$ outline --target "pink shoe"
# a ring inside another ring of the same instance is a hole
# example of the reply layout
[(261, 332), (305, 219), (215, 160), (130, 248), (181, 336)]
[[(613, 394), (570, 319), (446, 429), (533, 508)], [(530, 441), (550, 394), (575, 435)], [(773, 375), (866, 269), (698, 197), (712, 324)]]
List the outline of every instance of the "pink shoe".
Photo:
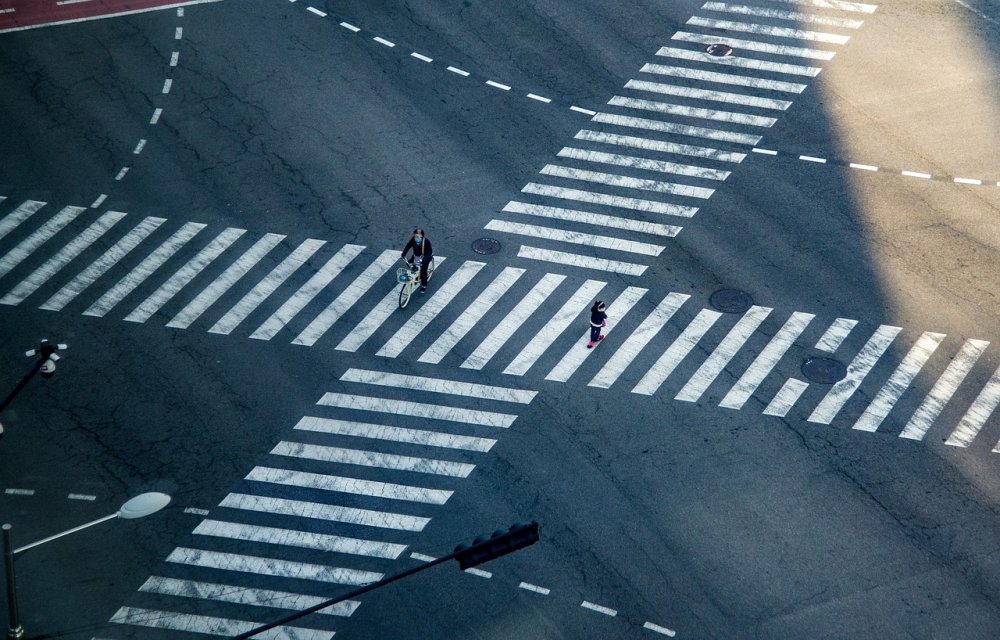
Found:
[(594, 342), (590, 342), (587, 344), (587, 348), (592, 348), (594, 347), (596, 343)]
[(605, 335), (601, 334), (598, 339), (599, 340), (603, 340), (605, 337)]

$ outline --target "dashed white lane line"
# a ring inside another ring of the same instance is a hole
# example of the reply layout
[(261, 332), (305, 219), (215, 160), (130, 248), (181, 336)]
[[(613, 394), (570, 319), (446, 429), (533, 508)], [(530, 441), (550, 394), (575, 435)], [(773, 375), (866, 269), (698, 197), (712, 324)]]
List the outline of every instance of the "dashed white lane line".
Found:
[(137, 155), (141, 153), (146, 144), (146, 139), (140, 139), (137, 144), (133, 152), (133, 154)]
[(177, 40), (181, 40), (183, 35), (183, 27), (176, 27), (175, 32), (175, 39)]
[(528, 98), (545, 103), (551, 103), (551, 99), (531, 93), (528, 93), (527, 96)]
[(493, 574), (490, 572), (475, 568), (470, 568), (465, 570), (463, 572), (483, 578), (487, 579), (492, 578)]
[(90, 501), (95, 501), (97, 496), (88, 494), (83, 494), (71, 493), (67, 495), (67, 499), (73, 500)]
[(307, 10), (321, 17), (326, 17), (327, 15), (326, 13), (314, 7), (310, 6), (307, 9)]
[(804, 155), (800, 155), (799, 158), (801, 160), (811, 162), (824, 164), (828, 161), (824, 158), (821, 158), (812, 156)]
[(449, 71), (462, 76), (469, 76), (470, 73), (461, 69), (457, 68), (453, 66), (448, 66), (447, 69)]
[(932, 177), (931, 174), (921, 172), (917, 172), (906, 170), (902, 170), (901, 173), (903, 176), (914, 177), (925, 179), (929, 179)]
[(184, 513), (202, 516), (206, 516), (210, 514), (208, 510), (190, 507), (183, 509)]
[(392, 48), (396, 46), (395, 43), (377, 36), (373, 38), (374, 41), (384, 45), (385, 46)]
[(178, 63), (179, 59), (179, 52), (177, 51), (173, 51), (175, 52), (172, 52), (170, 61), (169, 66), (172, 67), (176, 67)]
[(425, 62), (429, 63), (433, 62), (433, 58), (424, 55), (417, 52), (412, 52), (409, 56), (416, 58)]
[(91, 208), (96, 208), (100, 206), (106, 199), (108, 194), (103, 194), (103, 193), (99, 195), (99, 196), (94, 202), (91, 206)]
[(416, 552), (412, 552), (410, 555), (411, 558), (419, 561), (428, 562), (432, 562), (438, 559), (432, 556)]
[(163, 110), (162, 108), (155, 108), (151, 118), (149, 124), (153, 125), (157, 124), (159, 119), (162, 114)]
[(642, 628), (670, 637), (674, 637), (676, 634), (676, 632), (668, 628), (660, 626), (648, 621), (646, 621)]
[(349, 30), (356, 33), (360, 31), (360, 28), (359, 28), (352, 24), (345, 22), (340, 22), (339, 25), (340, 26)]
[(4, 493), (8, 495), (21, 495), (30, 496), (35, 494), (35, 490), (31, 489), (11, 488), (6, 488)]
[(486, 80), (486, 84), (505, 91), (511, 91), (511, 86), (507, 85), (491, 80)]
[(541, 594), (542, 595), (548, 595), (552, 592), (547, 588), (521, 581), (519, 584), (519, 588)]
[(172, 79), (168, 78), (169, 79), (165, 79), (164, 84), (162, 90), (162, 94), (167, 94), (170, 92), (172, 85)]
[(862, 170), (877, 172), (879, 170), (878, 166), (857, 163), (849, 163), (849, 167), (852, 168)]
[(584, 600), (580, 605), (582, 607), (612, 617), (617, 616), (617, 611), (613, 609)]
[(574, 105), (570, 106), (571, 110), (585, 114), (591, 116), (595, 116), (597, 112), (592, 110), (586, 109)]
[(121, 169), (117, 175), (116, 174), (115, 180), (118, 181), (122, 180), (128, 172), (130, 168), (126, 166)]

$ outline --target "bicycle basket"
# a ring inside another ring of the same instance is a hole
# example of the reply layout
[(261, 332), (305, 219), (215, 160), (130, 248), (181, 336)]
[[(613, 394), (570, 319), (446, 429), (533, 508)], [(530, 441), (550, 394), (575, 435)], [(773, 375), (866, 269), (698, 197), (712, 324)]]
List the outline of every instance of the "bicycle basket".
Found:
[(403, 283), (408, 282), (411, 278), (408, 268), (402, 267), (397, 269), (397, 280)]

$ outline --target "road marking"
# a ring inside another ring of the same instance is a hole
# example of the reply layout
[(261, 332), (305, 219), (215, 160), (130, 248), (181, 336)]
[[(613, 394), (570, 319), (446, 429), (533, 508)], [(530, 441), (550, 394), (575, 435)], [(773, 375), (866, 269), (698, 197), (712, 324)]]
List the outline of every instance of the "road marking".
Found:
[[(288, 592), (170, 578), (153, 576), (137, 589), (142, 592), (155, 593), (172, 596), (194, 598), (259, 607), (301, 610), (323, 603), (327, 598)], [(315, 612), (320, 614), (350, 617), (360, 604), (358, 601), (344, 601)]]
[(635, 198), (631, 198), (588, 191), (534, 183), (529, 183), (522, 188), (522, 192), (556, 198), (565, 199), (639, 211), (690, 218), (698, 211), (696, 207), (679, 205)]
[(357, 27), (352, 24), (345, 22), (340, 22), (339, 25), (340, 26), (349, 30), (356, 33), (360, 31), (360, 28)]
[(591, 116), (596, 115), (596, 112), (592, 110), (579, 107), (574, 105), (569, 107), (571, 110), (586, 114)]
[(175, 30), (175, 40), (181, 40), (183, 36), (183, 27), (176, 27)]
[(170, 67), (176, 67), (179, 61), (179, 52), (177, 51), (172, 52), (169, 64)]
[(493, 439), (383, 425), (306, 416), (302, 418), (294, 428), (304, 430), (330, 434), (407, 443), (446, 448), (482, 452), (488, 452), (497, 441)]
[(715, 56), (706, 52), (668, 47), (662, 47), (656, 52), (657, 56), (744, 68), (793, 75), (815, 77), (821, 72), (821, 68), (817, 67), (774, 62), (741, 56)]
[[(82, 207), (66, 207), (4, 255), (0, 260), (0, 279), (8, 273), (41, 246), (70, 223), (86, 209)], [(29, 214), (23, 216), (26, 220)], [(9, 219), (5, 218), (5, 222)]]
[(164, 82), (162, 89), (162, 94), (169, 94), (172, 87), (172, 79), (168, 78)]
[(551, 103), (551, 99), (531, 93), (526, 94), (528, 98), (545, 103)]
[(229, 493), (220, 504), (221, 507), (347, 523), (380, 528), (420, 532), (431, 519), (388, 512), (354, 508), (327, 504), (244, 494)]
[(271, 450), (270, 454), (339, 464), (369, 467), (461, 478), (465, 478), (475, 469), (475, 465), (435, 459), (384, 453), (366, 450), (358, 450), (339, 447), (281, 441)]
[(922, 440), (933, 423), (958, 388), (981, 355), (989, 345), (989, 341), (970, 339), (965, 341), (959, 353), (949, 364), (904, 428), (899, 437), (918, 440)]
[(464, 572), (479, 577), (483, 578), (488, 579), (492, 578), (493, 573), (475, 568), (464, 569)]
[(697, 137), (740, 144), (753, 145), (761, 140), (761, 136), (751, 134), (737, 133), (725, 130), (679, 124), (657, 120), (604, 113), (599, 113), (591, 120), (601, 123), (694, 137)]
[(643, 626), (643, 628), (670, 637), (676, 637), (676, 632), (668, 628), (660, 626), (648, 621), (646, 621)]
[[(736, 49), (794, 57), (798, 57), (825, 60), (831, 60), (835, 56), (834, 52), (791, 46), (748, 40), (744, 40), (725, 37), (725, 42)], [(720, 36), (714, 35), (689, 33), (681, 31), (674, 34), (671, 39), (708, 45), (720, 42)]]
[(31, 489), (11, 488), (6, 488), (4, 492), (7, 495), (19, 495), (30, 496), (35, 494), (35, 490)]
[(851, 168), (864, 170), (876, 172), (879, 170), (879, 167), (871, 165), (862, 164), (854, 163), (853, 162), (848, 164)]
[(805, 382), (794, 378), (789, 378), (784, 384), (764, 410), (762, 414), (782, 417), (786, 416), (788, 412), (797, 401), (801, 395), (809, 385)]
[(492, 219), (484, 227), (485, 229), (526, 236), (537, 239), (543, 239), (592, 247), (602, 248), (651, 256), (659, 256), (665, 248), (665, 246), (642, 242), (625, 240), (610, 236), (598, 235), (593, 233), (569, 231), (549, 227)]
[(378, 498), (438, 505), (444, 505), (454, 492), (447, 490), (443, 490), (345, 477), (257, 466), (246, 475), (244, 480), (356, 495), (360, 495)]
[(804, 155), (800, 155), (797, 157), (801, 160), (816, 163), (824, 164), (828, 161), (823, 158), (816, 157)]
[(920, 172), (915, 172), (906, 170), (902, 170), (900, 175), (925, 179), (929, 179), (932, 177), (931, 174)]
[(0, 221), (0, 240), (7, 235), (43, 207), (47, 204), (41, 201), (27, 200)]
[(447, 66), (447, 70), (462, 76), (466, 77), (470, 75), (470, 73), (461, 69), (451, 66)]
[(863, 21), (845, 18), (833, 17), (772, 9), (729, 4), (720, 2), (707, 2), (702, 6), (702, 10), (725, 12), (798, 22), (807, 22), (843, 28), (858, 29), (863, 25)]
[(395, 47), (395, 43), (377, 36), (372, 39), (373, 40), (390, 48)]
[(381, 580), (383, 574), (375, 572), (271, 558), (181, 547), (176, 547), (167, 558), (167, 562), (214, 569), (314, 581), (337, 584), (360, 586)]
[[(233, 637), (259, 627), (260, 623), (203, 615), (187, 614), (134, 607), (121, 607), (109, 621), (113, 623), (132, 625), (186, 632)], [(277, 638), (288, 640), (330, 640), (335, 632), (287, 626), (279, 626), (272, 630), (275, 633), (263, 637), (273, 640)]]
[(95, 501), (97, 496), (96, 495), (84, 494), (71, 493), (67, 495), (67, 499), (71, 500), (90, 501)]
[(511, 201), (501, 210), (510, 213), (517, 213), (547, 218), (581, 223), (603, 228), (612, 228), (668, 237), (674, 237), (680, 232), (681, 227), (648, 222), (633, 219), (549, 206), (529, 204), (516, 201)]
[(640, 72), (662, 75), (704, 82), (742, 86), (758, 89), (784, 92), (789, 93), (801, 93), (807, 85), (750, 76), (707, 71), (685, 67), (647, 63), (640, 68)]
[(625, 155), (615, 154), (598, 151), (581, 149), (572, 147), (564, 147), (557, 153), (558, 157), (569, 158), (588, 162), (608, 164), (644, 170), (675, 174), (697, 178), (722, 181), (727, 179), (731, 172), (728, 171)]
[(842, 318), (837, 318), (816, 343), (815, 348), (831, 353), (835, 352), (843, 341), (857, 324), (857, 320)]
[(714, 189), (693, 186), (681, 184), (644, 179), (633, 178), (616, 174), (597, 172), (548, 164), (539, 172), (544, 175), (591, 182), (625, 188), (650, 191), (694, 198), (707, 199), (714, 193)]
[(771, 0), (777, 2), (807, 6), (812, 6), (825, 9), (832, 9), (850, 12), (856, 12), (873, 13), (877, 10), (878, 5), (853, 2), (842, 0)]
[(983, 184), (983, 181), (978, 179), (973, 179), (957, 177), (953, 179), (953, 182), (962, 184), (966, 184), (979, 185)]
[(509, 91), (511, 88), (510, 86), (496, 82), (492, 80), (486, 80), (486, 84), (505, 91)]
[(751, 151), (754, 153), (766, 155), (770, 155), (774, 156), (778, 155), (778, 152), (774, 150), (759, 148), (754, 147)]
[(406, 545), (396, 544), (311, 532), (213, 520), (204, 520), (194, 529), (193, 534), (229, 539), (303, 548), (335, 553), (390, 559), (396, 559), (406, 549)]
[(722, 314), (713, 310), (703, 309), (698, 314), (666, 350), (633, 388), (632, 393), (647, 395), (653, 395), (667, 379), (677, 366), (689, 353), (714, 324)]
[(157, 124), (158, 121), (163, 111), (163, 108), (155, 108), (152, 116), (150, 120), (149, 124), (153, 125)]
[(328, 15), (327, 14), (320, 10), (314, 7), (310, 6), (306, 8), (308, 9), (307, 10), (321, 17), (325, 17)]
[(504, 428), (508, 428), (516, 419), (516, 415), (433, 404), (412, 402), (393, 399), (328, 392), (316, 404), (330, 406), (347, 409), (395, 414), (447, 421)]
[(412, 552), (410, 555), (411, 558), (422, 562), (432, 562), (438, 559), (432, 556), (415, 552)]
[(844, 35), (791, 28), (733, 21), (707, 19), (698, 16), (694, 16), (688, 20), (686, 24), (722, 30), (742, 32), (778, 37), (843, 45), (849, 41), (850, 37)]
[[(965, 447), (970, 445), (989, 417), (1000, 403), (1000, 368), (998, 368), (980, 392), (955, 429), (945, 443), (952, 446)], [(1000, 452), (1000, 442), (993, 450), (993, 452)]]
[(116, 181), (120, 181), (125, 177), (129, 170), (129, 166), (128, 168), (127, 166), (122, 168), (114, 178)]
[(617, 615), (617, 611), (613, 609), (592, 603), (588, 601), (584, 600), (580, 605), (581, 607), (592, 610), (596, 612), (601, 613), (605, 615), (613, 617)]
[(648, 266), (596, 257), (538, 248), (522, 244), (518, 252), (518, 257), (567, 265), (588, 269), (599, 270), (636, 276), (642, 275)]
[(90, 207), (94, 209), (98, 208), (107, 198), (107, 194), (101, 193), (95, 200)]
[(185, 508), (183, 512), (186, 513), (196, 515), (205, 516), (209, 515), (210, 511), (208, 510), (196, 508), (189, 507)]
[(422, 54), (413, 51), (410, 55), (413, 57), (423, 61), (429, 63), (433, 62), (433, 59)]
[(140, 139), (134, 149), (133, 154), (135, 155), (139, 155), (145, 146), (147, 141), (144, 139)]
[(630, 80), (626, 82), (625, 88), (645, 91), (665, 95), (669, 95), (693, 99), (727, 103), (781, 111), (787, 110), (791, 105), (791, 101), (761, 97), (738, 93), (727, 92), (636, 80)]
[(770, 127), (778, 120), (775, 118), (736, 112), (693, 107), (650, 100), (618, 96), (614, 96), (608, 103), (610, 105), (656, 112), (685, 117), (705, 119), (730, 123), (764, 127)]
[(538, 393), (534, 391), (489, 385), (463, 382), (445, 379), (350, 368), (340, 377), (341, 381), (418, 390), (434, 393), (446, 394), (524, 404), (529, 404)]
[(543, 595), (549, 595), (551, 591), (547, 588), (543, 587), (522, 581), (518, 586), (522, 589), (528, 590)]

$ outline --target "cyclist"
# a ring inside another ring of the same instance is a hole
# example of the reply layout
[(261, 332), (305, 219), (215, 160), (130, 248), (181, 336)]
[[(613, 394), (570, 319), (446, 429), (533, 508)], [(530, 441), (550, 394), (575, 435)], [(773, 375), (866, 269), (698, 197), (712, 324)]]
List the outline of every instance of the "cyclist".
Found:
[(427, 289), (427, 272), (428, 266), (433, 258), (433, 253), (430, 241), (426, 238), (424, 230), (421, 228), (414, 229), (412, 238), (406, 244), (402, 252), (402, 258), (408, 262), (407, 258), (407, 254), (412, 248), (414, 258), (420, 258), (420, 272), (421, 284), (420, 291), (424, 293)]

